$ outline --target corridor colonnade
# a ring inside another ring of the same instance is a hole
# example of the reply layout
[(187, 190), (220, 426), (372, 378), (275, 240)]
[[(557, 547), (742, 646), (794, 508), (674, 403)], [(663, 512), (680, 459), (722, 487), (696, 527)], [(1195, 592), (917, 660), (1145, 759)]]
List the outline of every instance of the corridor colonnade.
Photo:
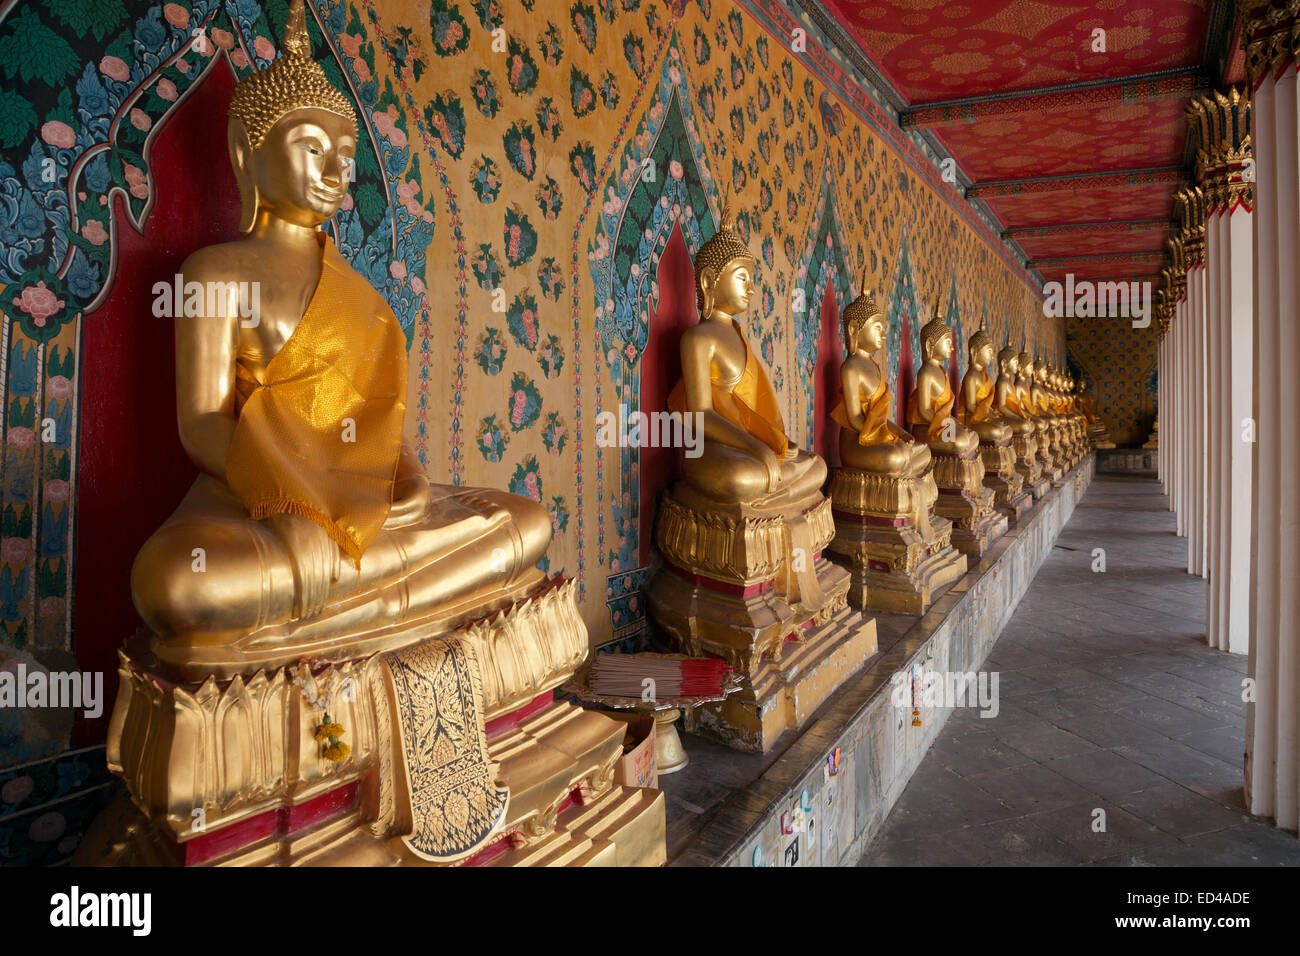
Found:
[(1169, 242), (1171, 266), (1164, 270), (1157, 302), (1160, 415), (1166, 420), (1157, 461), (1159, 477), (1176, 517), (1177, 533), (1187, 539), (1187, 572), (1207, 578), (1206, 640), (1219, 650), (1249, 654), (1244, 784), (1248, 810), (1294, 832), (1300, 824), (1300, 533), (1300, 503), (1294, 494), (1300, 470), (1300, 447), (1290, 413), (1294, 393), (1290, 383), (1300, 362), (1300, 104), (1297, 94), (1297, 55), (1300, 51), (1300, 4), (1290, 0), (1237, 0), (1251, 85), (1195, 97), (1186, 110), (1197, 150), (1196, 182), (1175, 193), (1177, 233)]

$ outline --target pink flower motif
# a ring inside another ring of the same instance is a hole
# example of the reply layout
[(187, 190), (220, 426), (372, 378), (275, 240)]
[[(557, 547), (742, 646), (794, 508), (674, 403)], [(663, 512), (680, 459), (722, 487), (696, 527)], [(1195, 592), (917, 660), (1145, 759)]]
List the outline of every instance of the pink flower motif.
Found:
[(417, 200), (411, 198), (405, 205), (407, 212), (414, 218), (419, 218), (422, 212), (422, 208)]
[(138, 129), (142, 131), (148, 131), (152, 125), (152, 119), (139, 108), (133, 108), (129, 114), (131, 124)]
[(432, 223), (434, 219), (432, 212), (425, 210), (421, 218), (424, 222), (428, 223)]
[(58, 148), (71, 148), (75, 143), (75, 133), (69, 125), (56, 120), (52, 120), (41, 126), (41, 138), (47, 143)]
[(406, 180), (397, 185), (395, 191), (400, 202), (405, 203), (412, 199), (419, 191), (419, 185), (412, 180)]
[(128, 184), (130, 193), (134, 197), (143, 199), (148, 197), (148, 188), (147, 179), (143, 171), (129, 163), (123, 162), (123, 174)]
[(112, 79), (121, 82), (129, 80), (130, 76), (130, 70), (124, 61), (117, 57), (109, 55), (102, 58), (99, 65), (101, 72)]
[(533, 342), (536, 338), (536, 316), (532, 309), (525, 309), (521, 317), (528, 341)]
[(352, 58), (359, 56), (362, 37), (350, 34), (346, 34), (340, 37), (339, 42), (340, 47), (345, 56)]
[(673, 178), (682, 179), (684, 175), (684, 170), (682, 164), (677, 160), (671, 160), (669, 168), (670, 174)]
[(190, 14), (188, 10), (175, 3), (166, 3), (163, 8), (163, 14), (165, 19), (174, 27), (178, 29), (183, 29), (187, 27), (190, 19)]
[(213, 42), (220, 48), (224, 50), (229, 51), (234, 48), (234, 37), (230, 32), (219, 28), (213, 28), (211, 34)]
[(340, 204), (340, 208), (344, 210), (351, 210), (355, 204), (351, 194), (345, 194)]
[(12, 298), (12, 304), (32, 317), (37, 326), (43, 327), (47, 318), (62, 309), (66, 301), (58, 299), (54, 292), (48, 289), (42, 279), (34, 286), (29, 286), (23, 289), (21, 296)]
[(66, 830), (66, 820), (62, 814), (56, 811), (50, 811), (36, 818), (29, 827), (28, 836), (35, 842), (51, 842), (62, 837)]
[(382, 134), (386, 136), (391, 131), (393, 124), (393, 118), (385, 111), (381, 111), (377, 110), (372, 112), (372, 119), (377, 130)]
[(400, 261), (394, 261), (390, 266), (389, 270), (391, 275), (397, 279), (405, 278), (407, 271), (404, 263)]
[(525, 478), (525, 486), (529, 497), (538, 502), (541, 500), (540, 490), (538, 486), (538, 481), (536, 473), (530, 471)]
[(358, 79), (362, 83), (369, 82), (372, 77), (368, 66), (364, 60), (357, 56), (352, 62), (352, 67)]
[(244, 69), (249, 66), (249, 60), (246, 53), (243, 49), (236, 49), (230, 56), (231, 61), (237, 68)]
[(414, 292), (418, 295), (423, 295), (427, 289), (419, 276), (413, 276), (411, 279), (411, 286)]
[(54, 375), (49, 378), (46, 383), (47, 396), (54, 401), (65, 401), (72, 397), (73, 389), (71, 381), (63, 375)]
[(275, 58), (276, 53), (274, 45), (267, 37), (258, 35), (254, 40), (253, 45), (254, 52), (258, 58), (265, 60), (270, 60)]
[(0, 540), (0, 561), (8, 563), (21, 563), (26, 561), (31, 551), (29, 540), (25, 538), (9, 537)]
[(66, 481), (59, 479), (54, 479), (46, 482), (43, 486), (43, 497), (48, 501), (64, 501), (68, 500), (69, 492), (69, 486)]
[(180, 72), (187, 75), (190, 69), (190, 65), (188, 61), (182, 58), (175, 60), (175, 65)]
[(405, 133), (395, 125), (389, 134), (390, 141), (395, 148), (400, 149), (405, 148), (408, 141)]
[(521, 231), (519, 225), (511, 225), (508, 234), (509, 238), (508, 243), (509, 256), (512, 260), (518, 258)]
[(34, 790), (35, 786), (33, 778), (27, 774), (7, 781), (0, 790), (0, 801), (11, 805), (19, 803), (27, 798)]
[(178, 91), (174, 83), (169, 79), (165, 77), (159, 80), (156, 86), (156, 91), (159, 96), (165, 100), (172, 102), (176, 101), (178, 97)]

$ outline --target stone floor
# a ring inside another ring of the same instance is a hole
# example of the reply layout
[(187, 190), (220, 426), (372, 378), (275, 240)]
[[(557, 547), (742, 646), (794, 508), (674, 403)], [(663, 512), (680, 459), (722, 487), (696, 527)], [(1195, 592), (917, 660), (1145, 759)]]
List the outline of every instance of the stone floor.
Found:
[[(1186, 541), (1174, 535), (1174, 519), (1155, 479), (1099, 474), (989, 655), (983, 670), (999, 673), (1000, 710), (986, 719), (974, 708), (955, 708), (859, 865), (1300, 865), (1300, 840), (1245, 812), (1241, 793), (1245, 722), (1242, 688), (1247, 658), (1211, 649), (1204, 642), (1205, 581), (1186, 575)], [(1105, 551), (1105, 574), (1091, 571), (1097, 548)], [(1104, 811), (1104, 832), (1094, 829), (1100, 810)]]

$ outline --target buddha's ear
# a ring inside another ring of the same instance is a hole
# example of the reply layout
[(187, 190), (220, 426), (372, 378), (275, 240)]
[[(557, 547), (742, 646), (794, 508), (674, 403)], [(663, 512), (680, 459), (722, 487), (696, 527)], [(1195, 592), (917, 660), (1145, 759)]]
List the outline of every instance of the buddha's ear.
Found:
[(228, 149), (237, 184), (241, 208), (239, 227), (241, 233), (245, 234), (252, 230), (256, 216), (259, 198), (257, 189), (252, 146), (246, 131), (238, 120), (232, 117), (228, 125)]
[(708, 318), (712, 311), (713, 295), (712, 291), (716, 280), (716, 276), (713, 269), (707, 266), (701, 269), (697, 277), (697, 284), (703, 306), (699, 317), (701, 321)]

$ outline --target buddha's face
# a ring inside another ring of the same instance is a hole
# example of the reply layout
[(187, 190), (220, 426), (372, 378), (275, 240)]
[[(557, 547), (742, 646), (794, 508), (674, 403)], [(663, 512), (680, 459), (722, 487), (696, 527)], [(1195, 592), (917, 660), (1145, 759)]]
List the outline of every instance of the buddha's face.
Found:
[(861, 345), (867, 351), (873, 353), (877, 351), (884, 345), (886, 334), (886, 329), (883, 316), (878, 315), (869, 319), (861, 334)]
[(246, 168), (256, 185), (259, 207), (288, 222), (314, 228), (336, 213), (346, 193), (356, 146), (352, 123), (349, 119), (319, 108), (302, 108), (293, 110), (281, 117), (267, 134), (259, 148), (249, 151)]
[(1003, 360), (1001, 364), (1001, 370), (1005, 375), (1013, 377), (1018, 373), (1019, 367), (1018, 358), (1013, 355)]
[(973, 366), (983, 369), (988, 367), (993, 358), (994, 352), (991, 344), (984, 344), (974, 351), (971, 357)]
[(1032, 380), (1034, 376), (1034, 368), (1032, 360), (1022, 360), (1020, 367), (1020, 371), (1023, 376), (1030, 380)]
[(752, 273), (753, 263), (743, 259), (736, 259), (724, 267), (710, 285), (710, 277), (707, 271), (701, 276), (701, 281), (707, 292), (711, 292), (712, 306), (713, 311), (733, 316), (744, 312), (755, 291)]
[(941, 364), (947, 361), (951, 355), (953, 350), (953, 337), (950, 332), (937, 339), (933, 340), (929, 346), (930, 356)]

